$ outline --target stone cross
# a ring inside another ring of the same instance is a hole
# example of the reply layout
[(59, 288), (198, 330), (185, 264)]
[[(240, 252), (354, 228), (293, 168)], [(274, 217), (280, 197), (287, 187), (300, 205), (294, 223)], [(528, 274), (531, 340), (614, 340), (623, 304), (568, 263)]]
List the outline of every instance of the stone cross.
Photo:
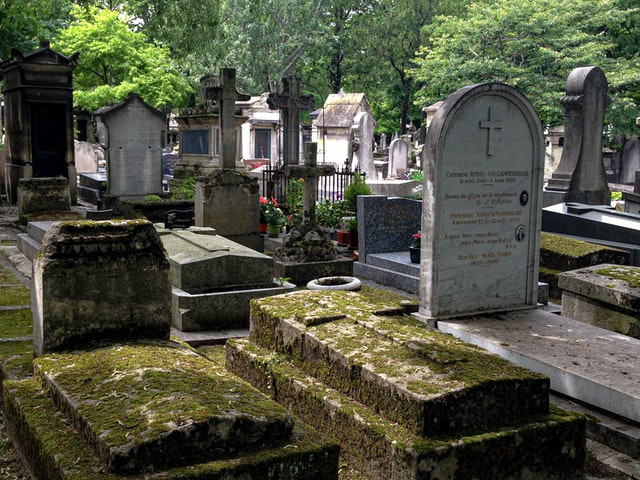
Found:
[(236, 80), (235, 69), (225, 68), (221, 68), (219, 76), (211, 75), (204, 77), (202, 81), (201, 98), (202, 103), (211, 99), (217, 103), (219, 110), (221, 145), (221, 167), (224, 169), (235, 169), (236, 143), (236, 136), (235, 117), (236, 113), (235, 104), (236, 100), (249, 100), (251, 95), (240, 93), (236, 90)]
[(491, 107), (489, 107), (488, 112), (488, 120), (484, 121), (480, 121), (480, 129), (488, 129), (488, 134), (487, 155), (492, 157), (493, 153), (493, 131), (502, 129), (502, 122), (492, 121), (491, 118)]
[(304, 179), (303, 194), (303, 222), (315, 225), (316, 221), (315, 209), (317, 194), (318, 177), (332, 175), (336, 172), (334, 165), (317, 165), (317, 143), (305, 143), (305, 165), (285, 165), (285, 173), (288, 178), (295, 177)]
[(283, 159), (285, 165), (299, 164), (298, 156), (299, 152), (299, 137), (300, 109), (311, 110), (315, 109), (315, 100), (313, 96), (309, 94), (300, 94), (300, 79), (293, 75), (281, 79), (284, 85), (283, 93), (277, 91), (271, 92), (267, 100), (270, 109), (274, 110), (278, 109), (283, 111), (283, 127), (284, 131), (283, 152)]

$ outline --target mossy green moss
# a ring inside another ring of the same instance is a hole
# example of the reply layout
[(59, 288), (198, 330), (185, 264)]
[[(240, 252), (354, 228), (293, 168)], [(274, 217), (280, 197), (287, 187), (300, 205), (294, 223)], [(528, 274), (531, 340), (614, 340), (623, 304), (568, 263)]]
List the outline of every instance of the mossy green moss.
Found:
[(106, 445), (138, 444), (149, 441), (172, 429), (171, 425), (206, 421), (214, 415), (230, 411), (242, 412), (248, 416), (272, 418), (276, 414), (286, 416), (286, 409), (271, 402), (245, 383), (228, 373), (225, 368), (171, 342), (154, 342), (106, 346), (89, 351), (56, 353), (37, 358), (34, 362), (34, 372), (40, 378), (45, 371), (65, 394), (77, 401), (76, 414), (97, 429), (101, 440)]
[(10, 310), (0, 310), (0, 337), (1, 339), (31, 336), (33, 332), (33, 323), (31, 309), (25, 308), (26, 309)]
[(552, 251), (558, 254), (573, 257), (579, 257), (592, 254), (603, 250), (607, 248), (599, 245), (583, 241), (545, 232), (541, 232), (540, 241), (540, 249)]
[(23, 285), (15, 285), (11, 286), (3, 286), (0, 290), (0, 305), (5, 306), (29, 306), (31, 301), (31, 294), (30, 289)]
[(32, 371), (33, 349), (33, 343), (30, 341), (8, 341), (0, 342), (0, 363), (2, 371), (2, 379), (19, 379), (31, 376)]
[(622, 266), (612, 266), (610, 267), (596, 270), (594, 273), (623, 281), (631, 288), (640, 288), (640, 268), (636, 267)]

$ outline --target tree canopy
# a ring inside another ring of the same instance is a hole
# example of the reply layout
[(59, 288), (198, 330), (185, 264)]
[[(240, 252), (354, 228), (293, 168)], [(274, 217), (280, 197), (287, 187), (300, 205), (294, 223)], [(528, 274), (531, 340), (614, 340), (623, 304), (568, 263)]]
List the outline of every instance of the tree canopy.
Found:
[(621, 2), (610, 0), (595, 2), (588, 0), (495, 0), (488, 9), (486, 4), (471, 4), (461, 16), (440, 16), (432, 23), (424, 27), (426, 41), (417, 53), (412, 73), (421, 86), (415, 98), (416, 104), (425, 105), (442, 99), (464, 85), (482, 82), (504, 82), (521, 90), (531, 100), (544, 124), (557, 125), (563, 121), (564, 111), (559, 101), (564, 94), (566, 80), (570, 72), (576, 67), (596, 65), (603, 69), (608, 78), (612, 103), (608, 111), (608, 121), (615, 125), (617, 131), (629, 133), (635, 130), (634, 121), (638, 109), (633, 100), (637, 98), (640, 75), (636, 65), (640, 59), (637, 48), (630, 48), (631, 38), (638, 39), (637, 28), (633, 34), (628, 22), (638, 17), (638, 9), (629, 9)]
[(378, 123), (378, 132), (393, 133), (420, 122), (421, 109), (469, 83), (500, 81), (515, 86), (531, 99), (544, 124), (554, 125), (563, 122), (562, 98), (567, 75), (578, 66), (600, 65), (609, 80), (612, 102), (607, 115), (611, 133), (638, 133), (634, 123), (640, 100), (640, 15), (636, 0), (391, 0), (161, 0), (4, 0), (0, 5), (0, 54), (7, 59), (11, 48), (35, 49), (40, 39), (49, 39), (62, 54), (81, 53), (75, 76), (76, 104), (89, 110), (123, 99), (133, 90), (154, 106), (178, 106), (194, 101), (200, 77), (226, 67), (236, 68), (239, 88), (255, 95), (264, 91), (284, 74), (300, 75), (304, 92), (315, 94), (318, 105), (331, 93), (342, 91), (366, 93)]
[(158, 108), (185, 104), (192, 93), (191, 88), (186, 77), (173, 67), (168, 48), (149, 43), (145, 34), (131, 30), (118, 12), (109, 10), (99, 10), (93, 7), (85, 10), (78, 8), (73, 10), (74, 18), (68, 28), (61, 33), (53, 47), (64, 54), (70, 55), (76, 52), (80, 53), (80, 61), (74, 72), (74, 104), (89, 111), (94, 111), (103, 106), (115, 103), (124, 99), (132, 92), (138, 93), (144, 101)]

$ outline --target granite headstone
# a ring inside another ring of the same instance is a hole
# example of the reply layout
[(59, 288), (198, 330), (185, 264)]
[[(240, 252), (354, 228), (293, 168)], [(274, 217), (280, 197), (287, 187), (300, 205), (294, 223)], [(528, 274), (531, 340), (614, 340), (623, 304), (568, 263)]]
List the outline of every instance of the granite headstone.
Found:
[(527, 98), (514, 88), (500, 83), (468, 85), (451, 95), (437, 112), (430, 126), (422, 160), (425, 171), (422, 225), (420, 304), (419, 316), (426, 320), (484, 312), (531, 308), (537, 304), (537, 291), (539, 252), (540, 208), (544, 154), (544, 139), (539, 118)]

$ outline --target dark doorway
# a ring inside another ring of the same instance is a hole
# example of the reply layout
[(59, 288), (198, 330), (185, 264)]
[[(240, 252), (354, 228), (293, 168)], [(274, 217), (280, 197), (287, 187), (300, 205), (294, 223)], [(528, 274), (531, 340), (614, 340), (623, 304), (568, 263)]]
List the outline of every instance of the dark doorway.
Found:
[(67, 148), (67, 117), (65, 104), (31, 103), (30, 108), (32, 127), (31, 132), (33, 177), (48, 177), (67, 176), (66, 152)]
[(255, 129), (255, 145), (254, 158), (266, 158), (271, 159), (271, 131), (268, 129)]

